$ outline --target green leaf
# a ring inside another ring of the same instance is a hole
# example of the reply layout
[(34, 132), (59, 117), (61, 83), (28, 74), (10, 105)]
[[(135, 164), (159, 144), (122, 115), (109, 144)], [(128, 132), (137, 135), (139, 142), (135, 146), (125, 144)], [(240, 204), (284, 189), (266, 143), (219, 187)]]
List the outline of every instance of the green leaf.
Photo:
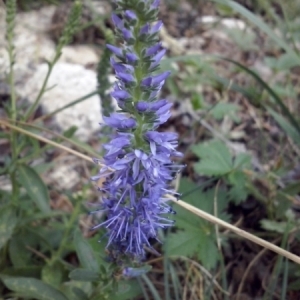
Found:
[(27, 217), (24, 217), (21, 222), (20, 225), (20, 226), (24, 226), (35, 221), (41, 221), (45, 219), (49, 219), (57, 217), (61, 217), (68, 214), (68, 212), (55, 210), (56, 211), (51, 211), (47, 213), (36, 213)]
[(91, 270), (89, 271), (99, 272), (99, 266), (97, 260), (96, 260), (94, 252), (92, 248), (86, 239), (83, 238), (81, 233), (77, 230), (75, 233), (75, 237), (74, 239), (76, 252), (78, 256), (80, 262), (82, 266), (86, 269)]
[(9, 207), (5, 207), (7, 208), (1, 208), (0, 215), (0, 249), (5, 246), (7, 242), (12, 236), (15, 227), (17, 223), (17, 218), (16, 213), (14, 209)]
[(250, 168), (251, 164), (251, 155), (250, 155), (246, 153), (241, 153), (237, 155), (234, 160), (233, 166), (235, 169)]
[(60, 285), (62, 281), (63, 275), (63, 270), (64, 272), (62, 265), (58, 262), (53, 265), (49, 266), (50, 265), (45, 265), (42, 270), (42, 281), (54, 287), (59, 288)]
[(296, 61), (294, 58), (294, 57), (287, 53), (284, 53), (286, 54), (282, 54), (279, 58), (276, 58), (276, 63), (277, 61), (276, 67), (280, 70), (281, 70), (285, 71), (297, 66), (299, 66), (299, 61)]
[(11, 240), (9, 244), (9, 253), (10, 259), (14, 267), (23, 267), (27, 265), (28, 265), (29, 261), (30, 261), (31, 253), (26, 247), (23, 237), (18, 235), (19, 236), (14, 236)]
[(6, 275), (13, 276), (32, 277), (36, 278), (40, 278), (41, 270), (42, 268), (39, 266), (31, 265), (33, 266), (28, 265), (27, 266), (14, 268), (16, 267), (11, 268), (7, 268), (2, 271), (1, 274)]
[(196, 145), (191, 148), (194, 153), (201, 159), (200, 162), (196, 163), (194, 166), (195, 171), (200, 174), (204, 175), (213, 176), (219, 176), (224, 175), (228, 173), (232, 170), (232, 158), (230, 153), (227, 147), (221, 141), (216, 140), (204, 143), (200, 143)]
[(218, 104), (213, 107), (210, 111), (210, 112), (215, 119), (217, 120), (221, 120), (227, 115), (232, 119), (235, 121), (235, 120), (239, 121), (236, 118), (237, 114), (236, 114), (239, 109), (239, 106), (233, 103), (229, 103), (219, 102)]
[(236, 204), (242, 203), (240, 202), (245, 201), (248, 195), (248, 191), (246, 187), (247, 178), (245, 174), (241, 171), (237, 170), (232, 172), (228, 175), (228, 180), (231, 186), (231, 187), (228, 194), (230, 200), (234, 200), (232, 201)]
[(260, 221), (261, 224), (263, 229), (270, 231), (274, 231), (282, 234), (286, 232), (287, 228), (287, 222), (279, 222), (265, 219)]
[(22, 297), (31, 298), (41, 300), (68, 300), (61, 292), (40, 280), (34, 278), (18, 277), (12, 277), (1, 275), (0, 277), (7, 288), (15, 292)]
[(80, 281), (91, 282), (95, 281), (99, 281), (100, 278), (99, 273), (91, 270), (83, 269), (76, 269), (72, 271), (71, 271), (69, 275), (69, 278), (73, 280)]
[(117, 290), (111, 299), (116, 300), (127, 300), (134, 299), (138, 296), (142, 294), (142, 290), (140, 286), (137, 281), (138, 280), (128, 280), (126, 281), (120, 281), (118, 284), (118, 288)]
[(89, 299), (86, 293), (81, 289), (77, 287), (73, 287), (72, 290), (73, 294), (75, 295), (76, 299), (81, 300), (89, 300)]
[(287, 119), (273, 110), (269, 108), (268, 111), (283, 130), (296, 144), (300, 145), (300, 136), (299, 132), (291, 123), (287, 121)]
[(34, 201), (38, 207), (42, 212), (47, 213), (51, 211), (50, 207), (49, 205), (50, 201), (47, 188), (42, 180), (36, 171), (32, 168), (28, 166), (24, 165), (19, 165), (21, 166), (18, 166), (20, 184), (24, 187), (32, 201)]
[[(219, 256), (216, 244), (215, 228), (214, 225), (202, 219), (181, 207), (177, 206), (176, 205), (175, 210), (177, 212), (176, 219), (176, 224), (179, 229), (176, 233), (171, 233), (164, 245), (167, 255), (183, 255), (191, 257), (196, 256), (206, 268), (211, 269), (215, 267)], [(226, 198), (226, 194), (220, 188), (217, 194), (214, 188), (205, 192), (196, 189), (197, 185), (186, 179), (181, 179), (179, 191), (178, 192), (189, 195), (184, 198), (184, 201), (202, 210), (211, 214), (214, 214), (214, 200), (216, 197), (217, 212), (217, 216), (222, 219), (228, 221), (228, 216), (223, 211), (226, 207), (227, 203)], [(186, 194), (190, 191), (197, 191), (192, 193)]]
[[(85, 300), (86, 298), (90, 300), (92, 298), (90, 297), (89, 297), (92, 293), (94, 289), (91, 282), (75, 281), (71, 281), (65, 282), (61, 285), (60, 290), (67, 296), (69, 300)], [(78, 289), (79, 290), (81, 291), (79, 293)]]
[(65, 131), (63, 132), (63, 136), (67, 137), (65, 138), (69, 138), (73, 137), (73, 136), (77, 130), (79, 128), (77, 127), (73, 125), (74, 126), (72, 126)]

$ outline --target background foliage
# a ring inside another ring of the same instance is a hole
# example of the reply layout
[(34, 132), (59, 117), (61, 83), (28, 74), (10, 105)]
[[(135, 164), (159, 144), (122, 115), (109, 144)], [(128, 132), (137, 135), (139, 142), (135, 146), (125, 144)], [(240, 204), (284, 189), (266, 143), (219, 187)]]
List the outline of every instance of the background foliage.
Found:
[[(48, 72), (39, 94), (31, 106), (18, 108), (15, 89), (14, 50), (14, 26), (18, 11), (33, 10), (59, 1), (24, 1), (6, 0), (7, 42), (10, 64), (4, 80), (10, 87), (10, 99), (2, 105), (0, 140), (10, 143), (10, 151), (1, 157), (0, 176), (10, 181), (10, 189), (0, 188), (0, 299), (81, 299), (255, 299), (300, 299), (300, 273), (298, 265), (239, 239), (227, 231), (196, 216), (175, 204), (177, 226), (168, 232), (161, 232), (162, 245), (156, 244), (162, 257), (156, 257), (150, 253), (146, 264), (152, 265), (152, 271), (134, 279), (124, 279), (106, 258), (104, 243), (98, 242), (103, 233), (91, 233), (84, 227), (88, 211), (87, 202), (97, 202), (97, 193), (86, 177), (79, 189), (60, 191), (71, 210), (53, 209), (53, 199), (57, 192), (53, 186), (44, 184), (43, 175), (56, 167), (51, 160), (39, 162), (38, 158), (45, 158), (49, 150), (61, 148), (62, 142), (80, 159), (87, 159), (89, 174), (94, 174), (97, 169), (88, 158), (102, 155), (98, 148), (77, 140), (74, 136), (76, 129), (72, 127), (62, 133), (45, 137), (46, 125), (34, 121), (34, 115), (45, 92), (48, 79), (64, 48), (82, 28), (82, 5), (81, 1), (70, 1), (72, 7), (52, 60), (48, 60)], [(163, 61), (162, 68), (173, 70), (164, 93), (176, 99), (182, 99), (171, 125), (179, 131), (186, 169), (177, 184), (183, 200), (204, 211), (246, 230), (299, 255), (299, 149), (300, 133), (299, 110), (299, 49), (300, 1), (246, 1), (214, 0), (207, 6), (201, 1), (189, 0), (192, 5), (211, 8), (216, 18), (211, 27), (229, 18), (242, 20), (246, 25), (244, 31), (222, 27), (221, 31), (229, 36), (239, 56), (222, 56), (211, 53), (196, 54), (186, 51), (176, 55), (170, 46), (168, 58)], [(104, 50), (98, 65), (98, 86), (93, 94), (101, 95), (104, 114), (113, 110), (107, 94), (109, 69), (108, 53)], [(98, 26), (107, 42), (113, 43), (114, 37), (106, 19), (94, 17), (88, 26)], [(252, 55), (260, 58), (260, 62), (270, 70), (271, 76), (267, 79), (244, 58)], [(182, 1), (164, 2), (169, 13), (179, 11)], [(107, 139), (107, 131), (101, 131), (99, 145)], [(189, 115), (189, 128), (185, 127), (182, 115)], [(91, 96), (73, 100), (73, 105)], [(71, 104), (59, 110), (70, 109)], [(241, 151), (239, 144), (246, 145)]]

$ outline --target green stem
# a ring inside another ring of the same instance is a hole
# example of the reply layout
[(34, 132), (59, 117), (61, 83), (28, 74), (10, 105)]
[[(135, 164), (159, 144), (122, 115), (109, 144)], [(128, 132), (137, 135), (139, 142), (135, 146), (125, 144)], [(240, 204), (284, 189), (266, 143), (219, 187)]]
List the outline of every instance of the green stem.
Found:
[(64, 250), (65, 250), (69, 242), (69, 237), (70, 239), (71, 234), (70, 234), (73, 228), (75, 223), (76, 223), (81, 210), (80, 211), (81, 206), (81, 202), (80, 199), (76, 199), (76, 204), (71, 215), (70, 219), (69, 219), (61, 242), (59, 247), (55, 253), (53, 254), (51, 258), (47, 263), (49, 266), (53, 266), (56, 261), (60, 260)]
[(34, 102), (29, 108), (25, 114), (24, 118), (22, 119), (25, 121), (29, 120), (28, 119), (35, 110), (37, 107), (46, 89), (47, 84), (52, 71), (54, 65), (58, 59), (60, 55), (61, 54), (57, 52), (54, 59), (51, 63), (48, 63), (48, 69), (47, 74), (44, 80), (42, 87), (39, 92), (39, 93)]
[[(143, 79), (143, 78), (147, 76), (147, 70), (144, 70), (144, 66), (142, 60), (142, 50), (143, 48), (141, 43), (139, 39), (139, 34), (141, 27), (142, 29), (143, 24), (141, 24), (141, 21), (138, 21), (134, 31), (135, 39), (135, 43), (133, 46), (134, 50), (138, 57), (138, 63), (135, 69), (136, 86), (135, 87), (132, 94), (133, 96), (133, 102), (135, 103), (141, 100), (143, 96), (143, 92), (141, 88), (141, 83)], [(137, 122), (137, 126), (135, 132), (134, 131), (135, 145), (136, 147), (142, 149), (146, 146), (145, 145), (143, 137), (143, 132), (144, 116), (142, 116), (136, 111), (134, 114), (135, 118)]]
[[(7, 31), (6, 35), (7, 39), (9, 60), (9, 75), (8, 77), (10, 89), (10, 100), (11, 102), (10, 117), (14, 124), (17, 119), (16, 98), (15, 86), (14, 65), (15, 61), (14, 60), (14, 47), (13, 43), (14, 35), (14, 23), (16, 12), (16, 1), (12, 0), (8, 3), (7, 20), (6, 18), (7, 26)], [(18, 196), (19, 192), (18, 185), (16, 178), (16, 172), (15, 168), (11, 168), (10, 175), (12, 186), (12, 203), (17, 206), (18, 202)], [(11, 130), (10, 136), (11, 154), (12, 160), (12, 164), (14, 167), (18, 156), (17, 147), (17, 135), (15, 131)]]
[(34, 120), (36, 121), (40, 121), (47, 118), (52, 116), (66, 109), (84, 101), (85, 100), (99, 93), (98, 92), (97, 90), (95, 91), (94, 91), (71, 102), (51, 112), (44, 115)]

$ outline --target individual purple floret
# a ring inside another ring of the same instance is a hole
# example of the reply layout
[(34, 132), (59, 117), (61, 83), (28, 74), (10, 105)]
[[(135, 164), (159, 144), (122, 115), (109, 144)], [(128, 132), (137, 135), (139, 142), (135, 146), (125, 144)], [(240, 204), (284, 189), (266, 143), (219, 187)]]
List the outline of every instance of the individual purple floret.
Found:
[[(105, 165), (93, 179), (97, 181), (101, 178), (105, 178), (104, 183), (98, 188), (102, 196), (102, 203), (98, 211), (106, 214), (103, 222), (93, 227), (92, 229), (105, 228), (108, 240), (107, 248), (122, 257), (128, 256), (140, 262), (145, 256), (145, 250), (150, 248), (152, 252), (157, 253), (152, 246), (152, 239), (159, 241), (158, 236), (158, 230), (171, 227), (175, 223), (167, 216), (174, 213), (173, 209), (168, 205), (166, 194), (177, 194), (170, 187), (170, 183), (183, 166), (174, 163), (173, 158), (182, 156), (176, 149), (178, 145), (178, 137), (176, 133), (157, 131), (158, 126), (166, 122), (170, 116), (171, 103), (164, 99), (158, 99), (159, 93), (170, 72), (157, 72), (160, 62), (166, 51), (162, 48), (158, 35), (162, 22), (157, 20), (159, 0), (116, 0), (117, 9), (112, 17), (116, 32), (122, 42), (120, 48), (113, 45), (107, 45), (108, 49), (112, 52), (111, 65), (115, 72), (117, 80), (111, 95), (117, 102), (121, 110), (113, 113), (108, 117), (104, 117), (104, 122), (109, 126), (115, 129), (116, 133), (108, 143), (104, 145), (105, 154), (101, 163)], [(128, 268), (124, 272), (128, 274), (140, 269)]]

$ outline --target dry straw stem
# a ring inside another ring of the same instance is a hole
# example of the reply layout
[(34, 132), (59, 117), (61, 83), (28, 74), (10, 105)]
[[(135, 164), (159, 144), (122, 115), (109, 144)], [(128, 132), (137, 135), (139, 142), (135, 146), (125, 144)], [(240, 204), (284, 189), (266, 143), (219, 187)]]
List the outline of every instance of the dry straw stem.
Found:
[[(255, 236), (214, 216), (203, 211), (181, 200), (177, 200), (174, 196), (170, 195), (166, 195), (169, 199), (198, 216), (212, 223), (223, 227), (235, 233), (240, 236), (249, 240), (263, 247), (287, 258), (299, 264), (300, 264), (300, 257), (273, 244)], [(79, 152), (45, 138), (40, 136), (8, 123), (3, 120), (0, 120), (0, 125), (4, 126), (39, 140), (61, 149), (76, 156), (86, 160), (90, 162), (94, 162), (91, 158)], [(105, 166), (103, 165), (99, 164), (101, 166)]]
[(273, 244), (266, 241), (247, 232), (222, 220), (195, 207), (181, 200), (177, 200), (174, 196), (170, 195), (166, 195), (169, 199), (198, 216), (212, 223), (216, 224), (225, 228), (235, 233), (240, 236), (249, 240), (265, 248), (285, 257), (299, 264), (300, 264), (300, 257)]
[(48, 139), (23, 129), (19, 127), (9, 123), (3, 120), (0, 120), (0, 125), (4, 126), (26, 135), (53, 146), (61, 149), (72, 154), (91, 162), (93, 162), (93, 160), (89, 157), (81, 153), (67, 147)]

